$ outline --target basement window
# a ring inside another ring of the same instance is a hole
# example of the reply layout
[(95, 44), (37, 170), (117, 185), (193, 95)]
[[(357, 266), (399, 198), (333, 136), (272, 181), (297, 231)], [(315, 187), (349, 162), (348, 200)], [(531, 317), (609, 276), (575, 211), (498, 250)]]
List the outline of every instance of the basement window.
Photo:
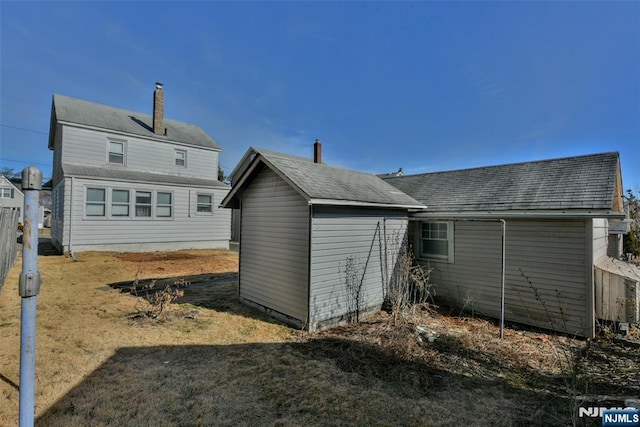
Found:
[(453, 221), (431, 221), (420, 223), (420, 233), (419, 238), (420, 258), (445, 261), (451, 263), (454, 261), (454, 241), (453, 237), (454, 231)]

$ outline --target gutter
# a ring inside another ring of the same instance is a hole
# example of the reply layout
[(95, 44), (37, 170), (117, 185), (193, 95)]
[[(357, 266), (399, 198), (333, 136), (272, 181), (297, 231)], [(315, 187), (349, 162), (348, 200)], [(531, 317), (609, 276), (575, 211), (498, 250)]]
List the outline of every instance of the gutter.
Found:
[(603, 212), (587, 211), (518, 211), (496, 212), (489, 211), (485, 212), (462, 212), (458, 211), (452, 212), (417, 212), (412, 214), (414, 218), (434, 219), (493, 219), (495, 220), (507, 218), (512, 219), (573, 219), (604, 218), (621, 219), (625, 218), (624, 212), (617, 212), (607, 211)]

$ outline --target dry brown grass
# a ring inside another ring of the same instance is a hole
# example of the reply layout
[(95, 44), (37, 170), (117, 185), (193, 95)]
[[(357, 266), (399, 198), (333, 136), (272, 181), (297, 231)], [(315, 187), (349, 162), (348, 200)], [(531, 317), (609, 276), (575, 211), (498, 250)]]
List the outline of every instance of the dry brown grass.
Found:
[[(360, 324), (338, 327), (312, 335), (294, 331), (237, 302), (236, 291), (237, 254), (227, 251), (182, 251), (170, 253), (131, 254), (79, 253), (77, 263), (63, 256), (40, 257), (40, 267), (44, 282), (39, 296), (36, 400), (38, 425), (70, 426), (213, 425), (556, 425), (569, 424), (573, 390), (565, 380), (563, 360), (558, 357), (557, 348), (584, 357), (578, 367), (582, 379), (575, 385), (602, 394), (640, 394), (640, 386), (634, 370), (640, 363), (637, 349), (630, 350), (605, 342), (584, 348), (587, 343), (528, 331), (506, 330), (506, 340), (499, 340), (496, 324), (482, 319), (454, 318), (435, 314), (413, 318), (414, 322), (437, 331), (441, 337), (431, 345), (421, 346), (410, 329), (394, 329), (388, 315), (382, 312)], [(16, 288), (19, 264), (15, 265), (0, 298), (0, 426), (16, 425), (18, 417), (19, 327), (20, 303)], [(130, 315), (136, 310), (135, 298), (123, 291), (137, 275), (139, 279), (184, 278), (192, 283), (170, 313), (159, 320), (131, 320)], [(606, 376), (592, 375), (609, 365), (612, 372), (622, 376), (623, 387)]]

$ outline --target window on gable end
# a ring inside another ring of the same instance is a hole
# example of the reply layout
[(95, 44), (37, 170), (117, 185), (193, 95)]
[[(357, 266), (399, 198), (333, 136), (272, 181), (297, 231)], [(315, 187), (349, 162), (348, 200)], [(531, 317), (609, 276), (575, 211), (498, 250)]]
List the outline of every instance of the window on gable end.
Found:
[(186, 151), (182, 150), (175, 150), (175, 165), (185, 167), (186, 165), (186, 158), (187, 154)]
[(125, 142), (121, 141), (109, 140), (108, 163), (114, 164), (118, 164), (125, 165)]

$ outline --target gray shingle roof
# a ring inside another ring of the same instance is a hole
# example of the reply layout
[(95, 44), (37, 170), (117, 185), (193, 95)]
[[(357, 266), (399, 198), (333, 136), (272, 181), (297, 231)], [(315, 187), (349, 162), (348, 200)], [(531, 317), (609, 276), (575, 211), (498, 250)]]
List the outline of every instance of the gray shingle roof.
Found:
[[(209, 148), (220, 149), (217, 143), (198, 126), (165, 118), (164, 123), (167, 131), (166, 135), (156, 135), (152, 130), (152, 115), (135, 112), (78, 99), (58, 94), (53, 94), (53, 106), (57, 120), (77, 124), (163, 140), (179, 142)], [(52, 149), (52, 131), (48, 147)]]
[(615, 152), (470, 169), (405, 176), (382, 178), (387, 182), (428, 206), (430, 212), (471, 212), (569, 210), (587, 210), (610, 211), (613, 205), (614, 191), (619, 170), (619, 154)]
[(103, 167), (94, 167), (71, 164), (62, 164), (63, 172), (65, 176), (85, 177), (89, 178), (113, 180), (127, 182), (159, 183), (164, 184), (197, 187), (215, 189), (230, 189), (228, 186), (216, 180), (211, 180), (205, 179), (146, 172), (134, 171), (112, 167), (107, 168)]
[[(251, 164), (261, 161), (282, 175), (308, 199), (316, 203), (339, 204), (362, 204), (386, 206), (409, 207), (422, 208), (422, 204), (393, 187), (374, 175), (336, 167), (325, 164), (314, 163), (311, 159), (285, 154), (263, 149), (250, 148), (249, 152), (253, 151), (256, 157), (252, 160)], [(243, 175), (252, 168), (249, 167), (239, 174)], [(232, 194), (239, 190), (234, 188)], [(238, 182), (242, 182), (241, 178)]]

